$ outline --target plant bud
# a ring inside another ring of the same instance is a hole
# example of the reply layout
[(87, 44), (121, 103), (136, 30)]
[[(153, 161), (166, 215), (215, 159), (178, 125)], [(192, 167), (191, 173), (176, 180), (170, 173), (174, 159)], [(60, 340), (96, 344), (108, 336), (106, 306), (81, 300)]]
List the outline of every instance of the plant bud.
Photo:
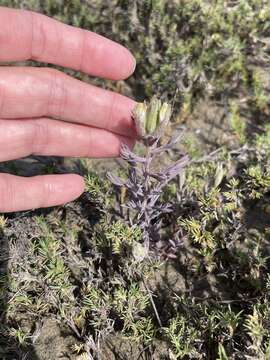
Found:
[(165, 126), (167, 125), (171, 117), (172, 113), (172, 106), (167, 103), (163, 103), (160, 110), (159, 115), (159, 123)]
[(134, 119), (137, 132), (140, 137), (144, 137), (146, 134), (145, 126), (146, 120), (147, 105), (144, 103), (138, 103), (132, 113)]
[(137, 132), (140, 137), (145, 141), (149, 141), (150, 137), (152, 140), (159, 137), (162, 133), (167, 125), (171, 117), (172, 111), (171, 106), (167, 103), (162, 103), (157, 97), (153, 97), (149, 104), (145, 103), (147, 102), (137, 104), (132, 114), (135, 122)]
[(149, 135), (153, 134), (157, 127), (159, 123), (159, 113), (161, 106), (161, 101), (155, 97), (151, 100), (151, 101), (148, 107), (146, 117), (146, 133)]

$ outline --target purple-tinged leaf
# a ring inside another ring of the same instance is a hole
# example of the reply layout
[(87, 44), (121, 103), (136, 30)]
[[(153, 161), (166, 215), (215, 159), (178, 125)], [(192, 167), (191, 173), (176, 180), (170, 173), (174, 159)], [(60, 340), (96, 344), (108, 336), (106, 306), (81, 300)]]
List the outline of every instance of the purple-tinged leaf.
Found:
[(148, 172), (150, 173), (145, 173), (149, 176), (153, 178), (158, 181), (162, 181), (166, 180), (166, 175), (162, 173), (154, 173)]
[(121, 146), (120, 154), (123, 160), (136, 164), (137, 163), (145, 163), (146, 161), (146, 159), (142, 157), (139, 156), (130, 150), (127, 145), (123, 144)]
[(184, 134), (182, 131), (181, 133), (176, 135), (171, 138), (169, 142), (157, 148), (152, 150), (152, 153), (155, 155), (159, 155), (159, 154), (169, 150), (173, 148), (176, 144), (180, 142)]
[(124, 181), (115, 175), (111, 173), (107, 173), (107, 177), (110, 182), (116, 186), (123, 187), (121, 186), (125, 186), (125, 181)]
[(178, 175), (181, 170), (187, 165), (189, 161), (189, 157), (187, 156), (185, 156), (179, 160), (174, 164), (168, 167), (164, 170), (164, 174), (165, 172), (169, 178), (169, 181), (177, 175)]

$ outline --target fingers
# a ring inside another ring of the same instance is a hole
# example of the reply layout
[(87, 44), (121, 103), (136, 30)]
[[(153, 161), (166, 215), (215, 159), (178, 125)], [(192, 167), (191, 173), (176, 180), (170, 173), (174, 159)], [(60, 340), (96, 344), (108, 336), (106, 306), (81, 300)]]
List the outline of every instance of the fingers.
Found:
[(43, 117), (52, 117), (71, 122), (77, 122), (108, 130), (122, 135), (134, 137), (136, 133), (135, 127), (131, 116), (131, 112), (135, 105), (134, 101), (121, 95), (92, 86), (68, 76), (56, 70), (46, 68), (42, 69), (38, 68), (19, 67), (15, 68), (11, 67), (0, 67), (0, 118), (5, 118), (9, 119), (14, 118)]
[(120, 148), (122, 142), (130, 147), (134, 146), (134, 140), (104, 130), (76, 124), (72, 124), (64, 122), (45, 118), (40, 119), (16, 120), (0, 120), (0, 132), (1, 136), (0, 147), (0, 162), (15, 159), (33, 154), (37, 155), (54, 156), (87, 157), (97, 158), (104, 157), (115, 157), (119, 156)]
[(135, 60), (129, 51), (122, 46), (92, 32), (66, 25), (43, 15), (28, 11), (18, 10), (0, 7), (0, 42), (1, 46), (0, 61), (22, 61), (30, 59), (62, 66), (75, 69), (93, 75), (115, 80), (123, 79), (131, 75), (135, 67)]
[(83, 178), (75, 174), (63, 175), (51, 175), (39, 176), (27, 178), (15, 176), (7, 174), (0, 174), (0, 212), (11, 212), (61, 205), (73, 200), (80, 196), (84, 190), (84, 183)]

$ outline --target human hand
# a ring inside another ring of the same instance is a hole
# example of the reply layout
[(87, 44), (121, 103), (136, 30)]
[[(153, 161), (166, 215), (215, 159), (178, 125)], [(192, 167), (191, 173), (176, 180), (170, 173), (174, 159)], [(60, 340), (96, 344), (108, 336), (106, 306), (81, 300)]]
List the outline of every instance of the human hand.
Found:
[[(51, 156), (92, 157), (111, 157), (118, 156), (121, 142), (133, 146), (136, 133), (131, 116), (131, 112), (135, 105), (134, 101), (121, 95), (92, 86), (75, 79), (57, 70), (49, 68), (19, 67), (1, 66), (0, 71), (0, 162), (27, 156), (31, 154)], [(69, 26), (37, 13), (0, 7), (0, 62), (34, 60), (74, 69), (91, 75), (114, 80), (123, 79), (131, 75), (135, 67), (135, 60), (127, 49), (111, 41), (92, 32)], [(36, 176), (27, 178), (0, 173), (0, 212), (16, 211), (60, 205), (78, 197), (84, 190), (83, 177), (73, 174)]]

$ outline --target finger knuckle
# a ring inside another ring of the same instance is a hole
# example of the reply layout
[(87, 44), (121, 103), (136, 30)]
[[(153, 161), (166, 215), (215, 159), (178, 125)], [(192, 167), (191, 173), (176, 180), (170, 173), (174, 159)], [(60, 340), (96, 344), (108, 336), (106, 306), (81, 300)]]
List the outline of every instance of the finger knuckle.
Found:
[(47, 42), (47, 35), (44, 20), (44, 15), (40, 14), (30, 11), (32, 27), (32, 33), (31, 52), (30, 57), (34, 60), (41, 60), (45, 51), (46, 46)]
[(45, 151), (45, 150), (49, 144), (50, 139), (49, 138), (49, 127), (48, 122), (43, 120), (44, 119), (36, 119), (38, 120), (33, 120), (32, 125), (33, 123), (31, 138), (32, 136), (32, 153), (33, 155), (40, 154)]
[(64, 111), (66, 104), (66, 99), (67, 95), (66, 84), (65, 76), (60, 71), (53, 69), (46, 69), (47, 73), (49, 76), (49, 80), (48, 78), (49, 83), (48, 106), (47, 111), (48, 115), (53, 117), (61, 119), (63, 116)]

